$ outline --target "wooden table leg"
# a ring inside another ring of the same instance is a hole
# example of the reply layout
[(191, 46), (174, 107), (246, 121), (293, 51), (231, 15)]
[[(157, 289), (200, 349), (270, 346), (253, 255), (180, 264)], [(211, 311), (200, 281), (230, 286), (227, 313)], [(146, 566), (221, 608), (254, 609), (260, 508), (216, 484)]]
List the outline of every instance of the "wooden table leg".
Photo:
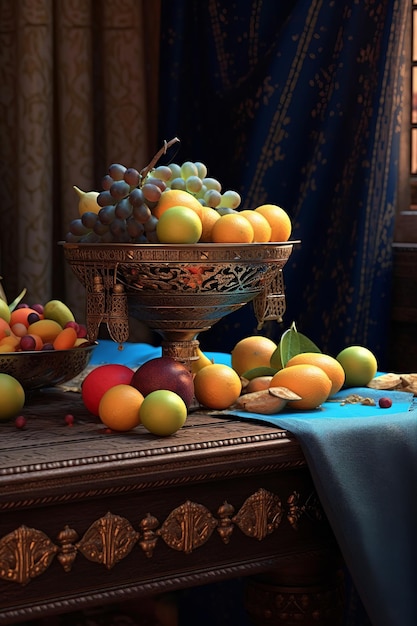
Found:
[(341, 564), (337, 556), (332, 554), (324, 555), (315, 554), (301, 558), (295, 558), (279, 570), (246, 579), (245, 590), (245, 606), (252, 623), (257, 626), (339, 626), (343, 623), (344, 605), (344, 576)]

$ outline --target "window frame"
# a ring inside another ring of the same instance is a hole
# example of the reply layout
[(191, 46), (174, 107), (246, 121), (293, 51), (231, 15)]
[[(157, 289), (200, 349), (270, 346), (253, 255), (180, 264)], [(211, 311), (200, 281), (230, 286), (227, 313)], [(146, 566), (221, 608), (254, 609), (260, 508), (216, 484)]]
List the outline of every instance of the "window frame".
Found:
[(406, 57), (410, 59), (410, 63), (406, 63), (404, 75), (404, 85), (410, 87), (404, 89), (403, 98), (402, 128), (400, 138), (400, 150), (396, 215), (394, 231), (394, 245), (417, 247), (417, 173), (412, 175), (412, 162), (411, 157), (413, 127), (417, 136), (417, 119), (415, 123), (412, 117), (413, 85), (412, 79), (413, 75), (413, 67), (416, 67), (414, 76), (417, 82), (417, 55), (413, 61), (413, 51), (412, 38), (417, 36), (417, 32), (413, 32), (414, 14), (416, 18), (415, 24), (417, 28), (417, 0), (412, 0), (409, 4), (410, 16), (407, 22), (406, 40), (407, 44)]

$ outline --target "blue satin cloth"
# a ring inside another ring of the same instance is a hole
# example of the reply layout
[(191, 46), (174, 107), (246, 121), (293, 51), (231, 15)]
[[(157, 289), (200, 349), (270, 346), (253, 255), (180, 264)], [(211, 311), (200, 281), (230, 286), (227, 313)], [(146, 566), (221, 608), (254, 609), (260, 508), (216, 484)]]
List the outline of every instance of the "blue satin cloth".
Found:
[(285, 429), (295, 435), (303, 449), (320, 501), (331, 525), (356, 588), (373, 626), (415, 626), (417, 622), (417, 410), (413, 410), (412, 394), (400, 392), (377, 392), (367, 389), (353, 389), (335, 395), (341, 399), (348, 393), (358, 393), (363, 396), (390, 396), (393, 402), (391, 409), (373, 407), (326, 402), (321, 409), (299, 413), (288, 410), (274, 416), (234, 413), (240, 419), (252, 419), (261, 420)]
[[(258, 420), (286, 430), (295, 435), (303, 449), (318, 495), (340, 547), (350, 574), (373, 626), (417, 626), (417, 408), (412, 394), (356, 388), (341, 391), (317, 410), (299, 412), (289, 409), (273, 416), (237, 411), (227, 411), (230, 416), (240, 420)], [(121, 350), (112, 341), (99, 342), (91, 362), (97, 364), (108, 362), (126, 364), (134, 369), (147, 360), (161, 355), (161, 349), (144, 344), (124, 344)], [(375, 399), (375, 406), (342, 403), (343, 397), (354, 393)], [(206, 352), (210, 359), (230, 365), (230, 354)], [(377, 401), (380, 396), (389, 396), (393, 403), (390, 409), (380, 409)]]

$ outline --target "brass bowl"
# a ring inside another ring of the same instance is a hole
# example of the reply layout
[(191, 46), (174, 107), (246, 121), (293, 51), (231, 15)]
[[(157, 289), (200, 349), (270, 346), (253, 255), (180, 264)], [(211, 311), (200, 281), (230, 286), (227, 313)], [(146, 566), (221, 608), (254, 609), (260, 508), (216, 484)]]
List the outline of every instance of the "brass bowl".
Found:
[(26, 391), (30, 391), (67, 382), (82, 372), (89, 362), (96, 344), (90, 343), (66, 350), (26, 351), (0, 354), (0, 372), (9, 374), (18, 380)]
[(195, 350), (190, 346), (200, 332), (208, 329), (219, 320), (251, 301), (257, 301), (257, 315), (259, 323), (271, 318), (265, 310), (268, 296), (285, 302), (280, 273), (292, 251), (294, 242), (279, 243), (229, 244), (101, 244), (63, 243), (65, 259), (86, 289), (88, 338), (92, 341), (96, 340), (100, 323), (105, 322), (114, 341), (121, 342), (128, 340), (128, 315), (143, 322), (163, 338), (163, 353), (171, 352), (175, 359), (177, 346), (183, 357), (185, 348)]

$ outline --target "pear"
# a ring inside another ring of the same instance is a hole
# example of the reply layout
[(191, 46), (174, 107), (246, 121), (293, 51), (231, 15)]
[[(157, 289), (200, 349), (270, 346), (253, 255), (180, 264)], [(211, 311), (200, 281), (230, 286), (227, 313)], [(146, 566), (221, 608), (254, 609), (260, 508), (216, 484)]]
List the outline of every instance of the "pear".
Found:
[(64, 328), (67, 323), (71, 321), (75, 321), (75, 318), (72, 312), (66, 304), (59, 300), (49, 300), (44, 306), (43, 314), (46, 319), (50, 319), (55, 321), (59, 324)]
[(73, 187), (79, 197), (79, 203), (78, 207), (80, 216), (81, 216), (86, 212), (93, 212), (97, 214), (101, 208), (97, 202), (97, 198), (100, 192), (93, 191), (85, 192), (80, 189), (76, 186)]
[(196, 374), (199, 370), (208, 365), (211, 365), (213, 362), (208, 356), (204, 354), (200, 348), (197, 348), (197, 352), (198, 358), (192, 361), (191, 364), (191, 373)]

